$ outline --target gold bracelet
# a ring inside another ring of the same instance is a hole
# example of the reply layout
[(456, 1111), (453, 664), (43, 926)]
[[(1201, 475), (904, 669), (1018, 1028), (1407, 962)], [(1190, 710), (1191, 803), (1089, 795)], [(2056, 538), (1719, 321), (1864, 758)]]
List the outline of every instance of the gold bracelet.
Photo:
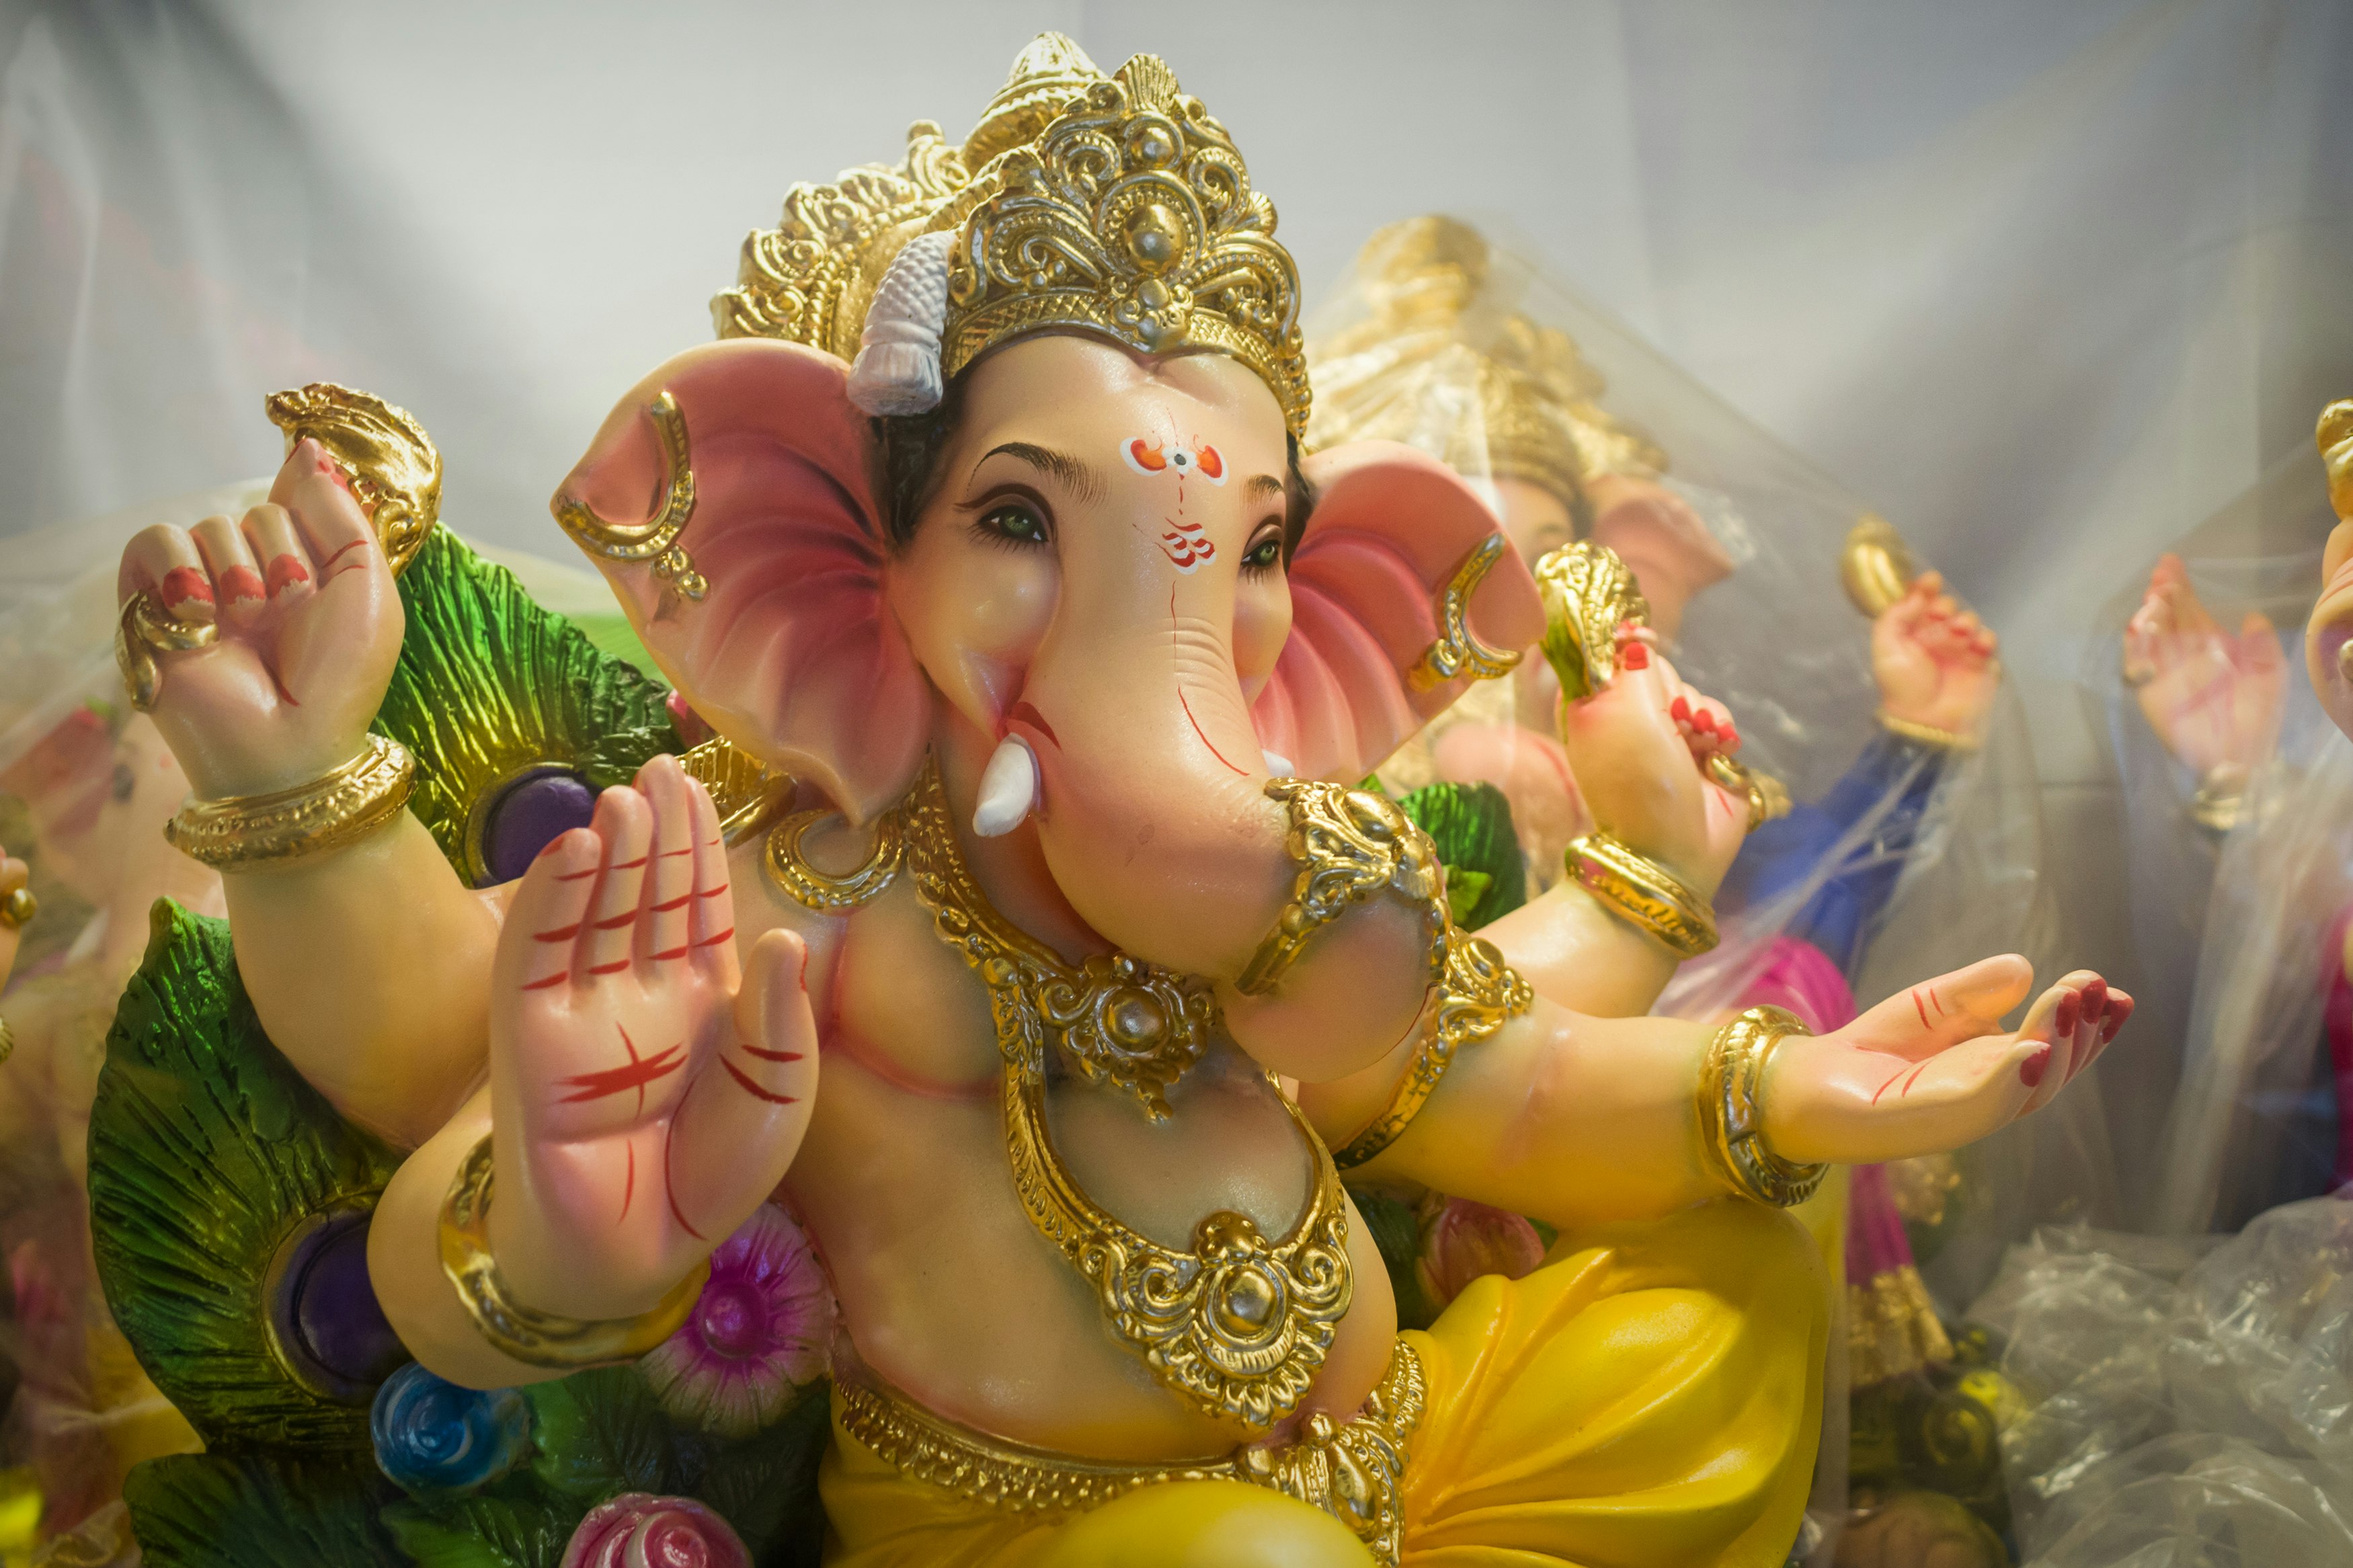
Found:
[(0, 927), (20, 929), (31, 921), (37, 914), (38, 901), (28, 887), (20, 886), (0, 900)]
[(1976, 750), (1979, 744), (1976, 738), (1934, 726), (1897, 718), (1883, 710), (1876, 714), (1877, 723), (1889, 733), (1932, 749), (1951, 752), (1964, 752)]
[(1430, 936), (1428, 984), (1439, 984), (1446, 958), (1442, 880), (1434, 848), (1427, 836), (1392, 803), (1377, 794), (1314, 780), (1287, 778), (1270, 781), (1264, 793), (1287, 805), (1291, 816), (1285, 849), (1299, 868), (1291, 900), (1249, 961), (1236, 986), (1245, 995), (1260, 995), (1273, 988), (1316, 932), (1349, 908), (1389, 889), (1424, 908)]
[(1763, 1083), (1767, 1059), (1783, 1038), (1810, 1033), (1794, 1015), (1776, 1006), (1749, 1007), (1722, 1027), (1711, 1042), (1701, 1070), (1696, 1100), (1703, 1144), (1719, 1173), (1736, 1192), (1769, 1206), (1790, 1207), (1813, 1195), (1827, 1170), (1827, 1164), (1799, 1164), (1781, 1159), (1767, 1149), (1763, 1133)]
[(414, 759), (398, 742), (371, 732), (358, 755), (310, 783), (267, 794), (189, 803), (165, 826), (165, 837), (174, 846), (206, 865), (227, 871), (322, 854), (353, 843), (397, 816), (409, 798), (414, 780)]
[(1568, 875), (1611, 910), (1688, 960), (1716, 947), (1719, 936), (1711, 907), (1666, 869), (1607, 832), (1599, 830), (1571, 841), (1563, 857)]
[(492, 1193), (492, 1139), (486, 1133), (467, 1155), (452, 1183), (439, 1220), (440, 1264), (475, 1328), (493, 1349), (512, 1360), (535, 1366), (573, 1370), (635, 1361), (665, 1342), (685, 1322), (696, 1306), (711, 1269), (707, 1257), (649, 1311), (626, 1319), (584, 1320), (539, 1311), (513, 1300), (488, 1244), (488, 1213)]
[(1445, 1074), (1459, 1048), (1488, 1038), (1509, 1019), (1528, 1011), (1535, 998), (1531, 986), (1508, 966), (1493, 944), (1449, 926), (1445, 974), (1429, 1025), (1409, 1064), (1380, 1113), (1334, 1155), (1335, 1164), (1345, 1170), (1368, 1162), (1389, 1146), (1419, 1113)]

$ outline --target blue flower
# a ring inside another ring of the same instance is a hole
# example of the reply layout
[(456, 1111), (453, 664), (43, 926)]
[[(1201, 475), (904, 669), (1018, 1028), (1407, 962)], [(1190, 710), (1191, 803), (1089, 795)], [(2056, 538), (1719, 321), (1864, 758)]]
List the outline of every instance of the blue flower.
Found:
[(392, 1375), (380, 1388), (372, 1407), (371, 1428), (377, 1465), (386, 1476), (409, 1492), (472, 1490), (503, 1476), (522, 1459), (529, 1447), (531, 1417), (527, 1401), (514, 1389), (476, 1391), (450, 1384), (414, 1362)]

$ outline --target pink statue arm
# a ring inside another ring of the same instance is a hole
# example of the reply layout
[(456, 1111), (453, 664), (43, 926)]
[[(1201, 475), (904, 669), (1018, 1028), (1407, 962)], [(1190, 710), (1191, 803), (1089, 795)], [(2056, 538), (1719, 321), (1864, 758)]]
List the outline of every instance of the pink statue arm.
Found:
[[(1713, 1026), (1667, 1018), (1599, 1019), (1577, 1015), (1540, 998), (1531, 1011), (1461, 1052), (1418, 1115), (1388, 1148), (1359, 1169), (1367, 1178), (1393, 1178), (1540, 1218), (1563, 1228), (1653, 1216), (1732, 1191), (1703, 1147), (1694, 1096)], [(1767, 1146), (1792, 1162), (1869, 1163), (1956, 1149), (2043, 1107), (2112, 1040), (2131, 1011), (2132, 1000), (2087, 971), (2073, 972), (2039, 995), (2014, 1033), (1999, 1023), (2031, 990), (2031, 968), (2014, 955), (1990, 959), (1900, 993), (1835, 1033), (1784, 1039), (1769, 1059), (1763, 1100)], [(1301, 1102), (1328, 1141), (1347, 1141), (1381, 1110), (1412, 1054), (1408, 1044), (1378, 1069), (1336, 1084), (1303, 1087)]]

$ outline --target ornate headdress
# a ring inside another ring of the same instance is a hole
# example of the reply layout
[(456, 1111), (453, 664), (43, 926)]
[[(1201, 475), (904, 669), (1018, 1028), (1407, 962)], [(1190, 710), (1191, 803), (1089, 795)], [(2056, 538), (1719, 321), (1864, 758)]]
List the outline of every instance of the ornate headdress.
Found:
[[(1587, 485), (1606, 473), (1656, 477), (1666, 466), (1665, 455), (1597, 406), (1605, 384), (1567, 335), (1514, 313), (1498, 318), (1482, 308), (1491, 272), (1491, 247), (1475, 229), (1451, 218), (1430, 215), (1389, 226), (1369, 239), (1357, 261), (1371, 314), (1320, 348), (1317, 374), (1324, 389), (1311, 442), (1319, 447), (1352, 439), (1386, 438), (1432, 447), (1482, 440), (1484, 453), (1444, 449), (1437, 454), (1461, 468), (1531, 482), (1560, 498), (1574, 513), (1583, 510)], [(1474, 399), (1478, 418), (1451, 405)], [(1433, 429), (1433, 416), (1450, 427)]]
[(963, 146), (949, 146), (934, 122), (916, 122), (901, 164), (850, 169), (831, 184), (793, 186), (779, 227), (747, 238), (737, 285), (713, 300), (719, 335), (786, 338), (856, 361), (850, 395), (871, 413), (917, 413), (937, 405), (944, 381), (994, 347), (1035, 331), (1083, 331), (1153, 355), (1209, 348), (1242, 361), (1271, 389), (1293, 434), (1304, 431), (1310, 405), (1294, 263), (1276, 239), (1273, 205), (1250, 187), (1245, 164), (1226, 132), (1155, 56), (1138, 56), (1106, 78), (1068, 37), (1049, 32), (1030, 44)]

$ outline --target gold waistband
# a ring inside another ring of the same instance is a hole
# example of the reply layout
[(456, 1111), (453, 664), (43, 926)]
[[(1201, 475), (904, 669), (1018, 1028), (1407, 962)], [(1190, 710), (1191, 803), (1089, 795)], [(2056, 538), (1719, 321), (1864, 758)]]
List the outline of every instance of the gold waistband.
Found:
[(1400, 1487), (1409, 1436), (1422, 1415), (1427, 1385), (1419, 1358), (1408, 1342), (1398, 1341), (1384, 1375), (1356, 1418), (1341, 1424), (1320, 1413), (1307, 1416), (1297, 1434), (1282, 1443), (1241, 1448), (1229, 1458), (1155, 1465), (1092, 1460), (993, 1439), (938, 1417), (902, 1394), (851, 1374), (837, 1378), (840, 1429), (908, 1478), (944, 1488), (985, 1506), (1054, 1519), (1085, 1512), (1144, 1486), (1190, 1480), (1234, 1480), (1268, 1487), (1319, 1509), (1348, 1526), (1386, 1568), (1398, 1563), (1402, 1533)]

